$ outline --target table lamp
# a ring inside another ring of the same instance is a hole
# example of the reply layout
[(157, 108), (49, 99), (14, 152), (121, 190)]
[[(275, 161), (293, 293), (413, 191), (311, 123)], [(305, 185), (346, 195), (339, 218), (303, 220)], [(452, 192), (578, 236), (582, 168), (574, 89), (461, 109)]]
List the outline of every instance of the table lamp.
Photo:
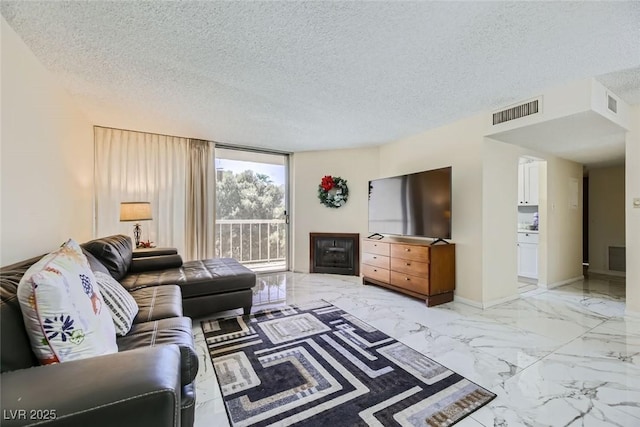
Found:
[(149, 202), (121, 202), (120, 207), (120, 222), (131, 221), (135, 221), (134, 230), (134, 235), (136, 248), (140, 246), (141, 227), (138, 221), (148, 220), (152, 220), (151, 206)]

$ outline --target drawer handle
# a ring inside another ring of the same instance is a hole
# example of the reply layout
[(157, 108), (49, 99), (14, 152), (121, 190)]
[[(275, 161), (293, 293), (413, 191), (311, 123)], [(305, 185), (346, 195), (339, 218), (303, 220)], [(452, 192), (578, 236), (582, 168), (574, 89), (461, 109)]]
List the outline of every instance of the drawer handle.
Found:
[(373, 256), (373, 259), (377, 259), (377, 257), (375, 256)]
[(377, 247), (377, 244), (374, 244), (374, 247)]
[(410, 248), (405, 248), (406, 253), (407, 252), (410, 252)]
[(410, 281), (410, 278), (409, 277), (405, 277), (405, 281)]
[(377, 272), (377, 269), (373, 269), (374, 272)]
[(411, 266), (411, 263), (408, 262), (404, 264), (407, 266)]

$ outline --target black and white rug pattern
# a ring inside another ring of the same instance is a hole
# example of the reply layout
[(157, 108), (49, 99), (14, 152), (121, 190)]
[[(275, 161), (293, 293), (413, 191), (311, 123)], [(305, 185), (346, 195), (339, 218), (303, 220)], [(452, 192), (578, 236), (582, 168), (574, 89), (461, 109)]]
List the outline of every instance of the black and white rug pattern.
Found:
[(232, 426), (284, 426), (288, 425), (321, 426), (450, 426), (492, 400), (496, 395), (388, 336), (333, 305), (321, 301), (303, 306), (290, 306), (237, 317), (203, 321), (202, 327)]

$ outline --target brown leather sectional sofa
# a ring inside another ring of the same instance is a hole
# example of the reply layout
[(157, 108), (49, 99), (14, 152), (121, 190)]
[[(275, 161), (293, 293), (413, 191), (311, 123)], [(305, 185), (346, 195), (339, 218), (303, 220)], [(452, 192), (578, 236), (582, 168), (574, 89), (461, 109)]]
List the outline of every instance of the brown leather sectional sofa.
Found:
[(232, 259), (214, 259), (182, 263), (181, 258), (173, 251), (164, 249), (134, 252), (130, 238), (121, 234), (91, 241), (81, 245), (93, 271), (108, 272), (126, 288), (138, 303), (139, 311), (128, 334), (117, 338), (118, 353), (40, 367), (32, 352), (16, 294), (19, 281), (29, 267), (42, 257), (36, 257), (0, 269), (0, 369), (2, 426), (42, 425), (51, 426), (154, 426), (193, 426), (196, 399), (194, 381), (198, 370), (198, 362), (193, 341), (191, 316), (200, 317), (224, 310), (242, 308), (246, 314), (251, 311), (251, 293), (256, 281), (255, 274)]

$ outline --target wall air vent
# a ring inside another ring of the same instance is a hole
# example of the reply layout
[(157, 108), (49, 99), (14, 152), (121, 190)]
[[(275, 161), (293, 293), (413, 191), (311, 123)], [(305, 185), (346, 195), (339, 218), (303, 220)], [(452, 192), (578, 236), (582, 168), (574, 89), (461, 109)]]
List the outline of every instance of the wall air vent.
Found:
[(539, 103), (540, 99), (537, 99), (497, 112), (493, 114), (493, 125), (495, 125), (516, 119), (538, 113), (539, 111)]
[(610, 111), (617, 114), (617, 100), (610, 95), (607, 94), (608, 101), (607, 103), (608, 105), (607, 106)]

